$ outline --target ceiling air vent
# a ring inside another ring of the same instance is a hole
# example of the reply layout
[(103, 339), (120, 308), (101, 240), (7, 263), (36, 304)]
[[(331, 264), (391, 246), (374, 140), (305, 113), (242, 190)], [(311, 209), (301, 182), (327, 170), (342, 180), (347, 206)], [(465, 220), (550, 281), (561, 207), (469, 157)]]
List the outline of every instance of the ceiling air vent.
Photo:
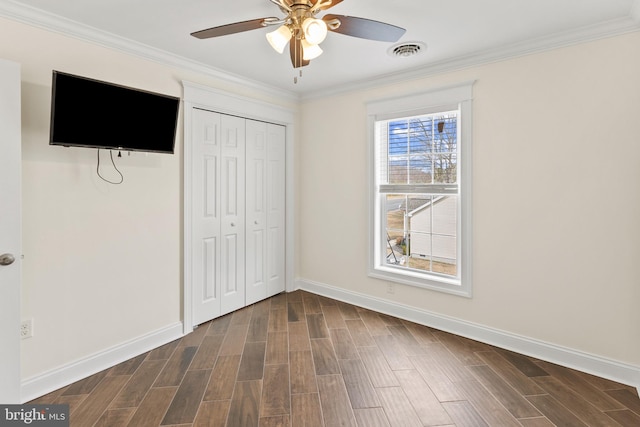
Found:
[(421, 53), (426, 49), (426, 45), (421, 42), (404, 42), (404, 43), (393, 46), (388, 50), (389, 55), (393, 57), (407, 58), (413, 56), (417, 55)]

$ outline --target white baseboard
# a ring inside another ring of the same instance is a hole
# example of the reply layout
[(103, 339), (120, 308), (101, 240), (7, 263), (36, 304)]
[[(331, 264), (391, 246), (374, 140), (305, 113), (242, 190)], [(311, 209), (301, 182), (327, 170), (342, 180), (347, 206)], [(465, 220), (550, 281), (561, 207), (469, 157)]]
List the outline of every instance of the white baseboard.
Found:
[(382, 299), (316, 282), (302, 279), (296, 279), (296, 288), (372, 310), (448, 332), (478, 341), (574, 369), (634, 387), (640, 392), (640, 367), (620, 362), (569, 348), (564, 347), (474, 323)]
[(183, 327), (181, 321), (118, 345), (39, 375), (23, 380), (21, 386), (21, 402), (27, 402), (84, 378), (168, 343), (183, 336)]

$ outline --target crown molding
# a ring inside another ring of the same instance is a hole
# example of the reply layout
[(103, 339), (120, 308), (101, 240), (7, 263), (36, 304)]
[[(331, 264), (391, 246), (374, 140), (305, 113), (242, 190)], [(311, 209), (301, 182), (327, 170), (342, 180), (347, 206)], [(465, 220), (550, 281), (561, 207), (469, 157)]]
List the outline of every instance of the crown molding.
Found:
[(261, 92), (269, 96), (274, 96), (292, 101), (298, 101), (299, 95), (295, 93), (227, 72), (205, 64), (185, 58), (145, 44), (141, 43), (53, 14), (9, 0), (1, 0), (0, 5), (0, 16), (35, 27), (88, 42), (162, 64), (195, 72), (230, 83)]
[(334, 86), (306, 92), (301, 94), (244, 77), (137, 42), (28, 6), (9, 0), (0, 0), (0, 16), (36, 27), (89, 42), (163, 64), (188, 70), (260, 92), (268, 95), (295, 102), (322, 98), (355, 91), (368, 89), (383, 85), (394, 84), (519, 57), (633, 32), (640, 30), (640, 0), (633, 0), (627, 16), (597, 24), (583, 27), (517, 43), (510, 44), (497, 48), (451, 58), (412, 69)]
[(640, 24), (640, 0), (634, 0), (632, 4), (629, 16), (638, 24)]
[(479, 52), (451, 58), (412, 69), (358, 81), (336, 86), (329, 90), (323, 89), (304, 93), (301, 97), (303, 101), (321, 98), (361, 90), (371, 89), (383, 85), (401, 83), (444, 73), (450, 72), (538, 53), (620, 35), (640, 31), (640, 0), (635, 0), (628, 16), (604, 22), (529, 40)]

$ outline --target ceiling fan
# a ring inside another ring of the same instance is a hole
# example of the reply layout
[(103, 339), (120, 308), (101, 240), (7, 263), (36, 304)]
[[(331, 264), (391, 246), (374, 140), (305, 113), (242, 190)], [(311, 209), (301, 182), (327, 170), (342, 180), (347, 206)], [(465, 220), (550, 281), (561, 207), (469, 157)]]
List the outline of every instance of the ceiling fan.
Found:
[(344, 15), (326, 14), (319, 20), (315, 15), (342, 2), (344, 0), (269, 0), (280, 8), (282, 12), (287, 15), (283, 18), (269, 17), (233, 23), (215, 27), (191, 33), (195, 37), (201, 39), (217, 37), (272, 26), (279, 26), (276, 30), (271, 32), (266, 35), (268, 41), (277, 52), (282, 54), (288, 42), (293, 68), (299, 68), (308, 65), (312, 59), (316, 58), (323, 52), (319, 45), (325, 38), (328, 31), (334, 32), (355, 37), (379, 41), (394, 42), (400, 39), (406, 30), (390, 24), (372, 20)]

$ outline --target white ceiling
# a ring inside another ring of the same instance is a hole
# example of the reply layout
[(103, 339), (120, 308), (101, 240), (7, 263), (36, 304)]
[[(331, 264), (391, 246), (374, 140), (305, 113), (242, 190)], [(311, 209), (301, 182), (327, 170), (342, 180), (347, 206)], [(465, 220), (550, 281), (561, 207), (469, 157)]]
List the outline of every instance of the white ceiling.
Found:
[(302, 97), (368, 84), (379, 79), (401, 79), (412, 75), (433, 73), (591, 39), (640, 30), (640, 0), (352, 0), (345, 0), (327, 13), (355, 16), (394, 24), (407, 30), (400, 42), (424, 42), (428, 47), (422, 54), (408, 58), (391, 57), (387, 52), (395, 44), (367, 40), (331, 33), (322, 44), (325, 53), (303, 69), (303, 75), (294, 85), (294, 78), (298, 73), (293, 70), (287, 51), (281, 56), (271, 48), (265, 38), (268, 28), (204, 40), (190, 36), (191, 32), (229, 23), (272, 16), (283, 17), (279, 8), (268, 0), (11, 0), (0, 0), (0, 15), (63, 32), (157, 59), (218, 75), (223, 73), (269, 86), (285, 93)]

